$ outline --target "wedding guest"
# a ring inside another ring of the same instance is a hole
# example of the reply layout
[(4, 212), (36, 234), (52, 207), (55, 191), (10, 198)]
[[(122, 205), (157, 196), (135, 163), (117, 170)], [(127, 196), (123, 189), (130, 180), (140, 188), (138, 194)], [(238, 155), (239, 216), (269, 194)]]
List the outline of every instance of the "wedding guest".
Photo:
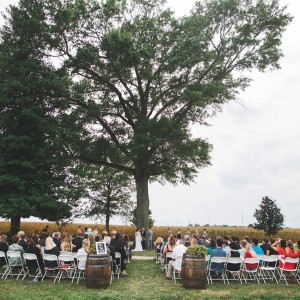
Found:
[(26, 236), (25, 232), (21, 231), (19, 237), (18, 245), (22, 246), (24, 250), (24, 252), (27, 248), (27, 243)]
[(125, 262), (126, 258), (126, 254), (124, 246), (124, 242), (122, 238), (121, 237), (120, 233), (117, 233), (116, 236), (114, 243), (115, 249), (115, 251), (120, 253), (121, 255), (121, 263), (120, 261), (121, 267), (121, 274), (125, 276), (129, 275), (126, 272), (126, 266)]
[[(246, 244), (246, 250), (244, 258), (246, 259), (247, 258), (256, 258), (257, 256), (256, 252), (253, 250), (252, 246), (253, 245), (248, 242)], [(257, 268), (258, 263), (251, 264), (253, 263), (247, 263), (246, 265), (246, 269), (249, 270)]]
[(211, 239), (210, 241), (210, 245), (207, 249), (207, 255), (211, 255), (212, 250), (215, 249), (216, 249), (216, 240), (215, 239)]
[(21, 260), (23, 256), (24, 250), (24, 248), (22, 246), (18, 245), (18, 241), (19, 239), (17, 235), (14, 235), (12, 238), (12, 244), (9, 246), (8, 251), (20, 252), (19, 253), (21, 254), (21, 258), (11, 258), (11, 262), (12, 261), (14, 265), (19, 265), (21, 264)]
[[(31, 238), (27, 240), (27, 248), (25, 251), (25, 253), (31, 253), (36, 255), (40, 268), (43, 269), (44, 267), (43, 257), (42, 254), (41, 249), (40, 247), (36, 245), (35, 241)], [(27, 260), (26, 265), (28, 267), (34, 269), (36, 269), (37, 266), (35, 261)]]
[(48, 236), (46, 239), (45, 243), (45, 247), (44, 252), (46, 254), (53, 254), (57, 256), (59, 256), (60, 252), (60, 251), (54, 242), (52, 237)]
[(172, 257), (168, 264), (166, 277), (167, 279), (171, 279), (172, 274), (174, 267), (177, 269), (181, 269), (181, 265), (175, 265), (175, 262), (176, 258), (181, 256), (181, 258), (186, 251), (188, 247), (184, 246), (185, 241), (182, 239), (181, 239), (178, 245), (175, 246), (173, 250)]
[[(228, 257), (240, 257), (240, 252), (238, 251), (238, 247), (237, 243), (230, 243), (230, 251), (228, 255)], [(240, 264), (227, 263), (227, 270), (230, 271), (238, 271), (240, 268)]]
[[(0, 251), (3, 251), (5, 254), (8, 250), (9, 246), (7, 242), (7, 236), (3, 234), (1, 236), (0, 247)], [(6, 263), (5, 259), (6, 258), (2, 257), (0, 259), (0, 267), (4, 266)]]
[(62, 242), (61, 237), (61, 233), (59, 232), (54, 232), (53, 236), (53, 240), (55, 244), (56, 244), (59, 249), (61, 248), (61, 244)]
[(191, 245), (190, 240), (190, 236), (189, 235), (185, 235), (184, 240), (184, 245), (185, 247), (189, 247)]
[(257, 255), (261, 255), (264, 254), (264, 253), (260, 246), (258, 246), (258, 239), (254, 238), (253, 237), (251, 241), (253, 249), (253, 250)]
[(240, 252), (240, 256), (244, 258), (246, 251), (247, 240), (241, 240), (240, 243), (240, 249), (238, 251)]
[(267, 251), (271, 248), (271, 244), (270, 246), (269, 241), (267, 238), (263, 238), (262, 241), (262, 245), (261, 243), (260, 247), (265, 255), (267, 255)]
[(72, 243), (75, 247), (72, 248), (72, 252), (78, 252), (79, 246), (79, 242), (81, 246), (82, 244), (83, 238), (81, 233), (78, 232), (76, 237), (73, 240), (72, 238)]
[(166, 264), (168, 264), (169, 260), (171, 260), (171, 258), (166, 258), (166, 253), (169, 252), (173, 252), (174, 249), (176, 245), (176, 241), (173, 235), (169, 237), (168, 240), (167, 244), (164, 246), (163, 255), (164, 259)]
[(61, 248), (60, 246), (61, 251), (68, 252), (72, 252), (73, 247), (71, 234), (70, 233), (66, 233), (61, 244)]
[[(212, 250), (211, 253), (211, 257), (226, 257), (226, 253), (223, 249), (223, 241), (222, 239), (218, 239), (217, 238), (216, 243), (217, 248)], [(218, 263), (212, 262), (210, 265), (210, 269), (217, 275), (221, 275), (224, 271), (224, 263)]]

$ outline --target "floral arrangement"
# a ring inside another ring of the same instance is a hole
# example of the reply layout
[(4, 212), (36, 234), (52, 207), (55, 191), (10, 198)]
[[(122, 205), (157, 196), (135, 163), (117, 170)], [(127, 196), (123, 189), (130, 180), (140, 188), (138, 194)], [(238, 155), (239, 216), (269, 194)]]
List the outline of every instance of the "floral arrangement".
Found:
[(96, 248), (96, 244), (95, 243), (93, 244), (89, 247), (88, 252), (90, 254), (96, 254), (97, 253)]
[(187, 248), (186, 254), (191, 255), (198, 255), (204, 257), (206, 254), (207, 256), (207, 248), (203, 245), (192, 245)]

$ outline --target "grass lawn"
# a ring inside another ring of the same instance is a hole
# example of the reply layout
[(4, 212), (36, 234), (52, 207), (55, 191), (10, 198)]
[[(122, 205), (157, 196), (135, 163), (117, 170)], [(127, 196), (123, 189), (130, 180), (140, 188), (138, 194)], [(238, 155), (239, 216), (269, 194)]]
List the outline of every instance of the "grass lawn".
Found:
[(159, 266), (153, 261), (149, 261), (133, 260), (127, 267), (128, 277), (116, 279), (108, 289), (97, 290), (93, 289), (86, 289), (83, 279), (78, 285), (69, 281), (63, 280), (59, 283), (53, 284), (53, 281), (48, 279), (41, 283), (33, 283), (27, 278), (23, 281), (12, 279), (0, 279), (0, 299), (11, 300), (17, 299), (22, 300), (32, 299), (41, 300), (56, 300), (60, 299), (67, 300), (85, 299), (83, 300), (102, 299), (112, 300), (151, 299), (167, 300), (172, 299), (202, 299), (213, 300), (222, 299), (227, 300), (232, 299), (241, 300), (268, 299), (272, 300), (281, 299), (300, 299), (300, 285), (270, 284), (264, 285), (255, 283), (242, 285), (234, 283), (227, 285), (220, 283), (215, 283), (206, 290), (186, 290), (179, 281), (175, 286), (170, 280), (164, 279), (164, 275)]

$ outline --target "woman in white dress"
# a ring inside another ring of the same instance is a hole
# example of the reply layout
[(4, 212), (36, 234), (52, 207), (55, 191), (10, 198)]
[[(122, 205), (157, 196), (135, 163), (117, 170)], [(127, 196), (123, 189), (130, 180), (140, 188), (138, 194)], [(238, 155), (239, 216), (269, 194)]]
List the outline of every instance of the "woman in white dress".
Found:
[(142, 242), (142, 237), (140, 231), (138, 231), (140, 230), (136, 231), (135, 236), (135, 249), (131, 251), (143, 251), (142, 245), (141, 240)]

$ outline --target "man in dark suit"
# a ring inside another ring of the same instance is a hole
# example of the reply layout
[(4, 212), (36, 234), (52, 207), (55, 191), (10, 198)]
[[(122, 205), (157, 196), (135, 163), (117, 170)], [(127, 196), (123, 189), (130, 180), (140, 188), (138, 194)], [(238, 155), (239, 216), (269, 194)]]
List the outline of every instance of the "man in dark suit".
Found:
[(76, 246), (72, 249), (72, 252), (78, 252), (78, 248), (79, 249), (77, 246), (79, 241), (82, 242), (83, 240), (82, 234), (81, 233), (77, 233), (77, 237), (73, 239), (72, 240), (72, 244)]
[(146, 239), (146, 232), (144, 227), (142, 227), (140, 231), (141, 232), (142, 240), (141, 242), (143, 250), (145, 250), (146, 246), (145, 237)]

